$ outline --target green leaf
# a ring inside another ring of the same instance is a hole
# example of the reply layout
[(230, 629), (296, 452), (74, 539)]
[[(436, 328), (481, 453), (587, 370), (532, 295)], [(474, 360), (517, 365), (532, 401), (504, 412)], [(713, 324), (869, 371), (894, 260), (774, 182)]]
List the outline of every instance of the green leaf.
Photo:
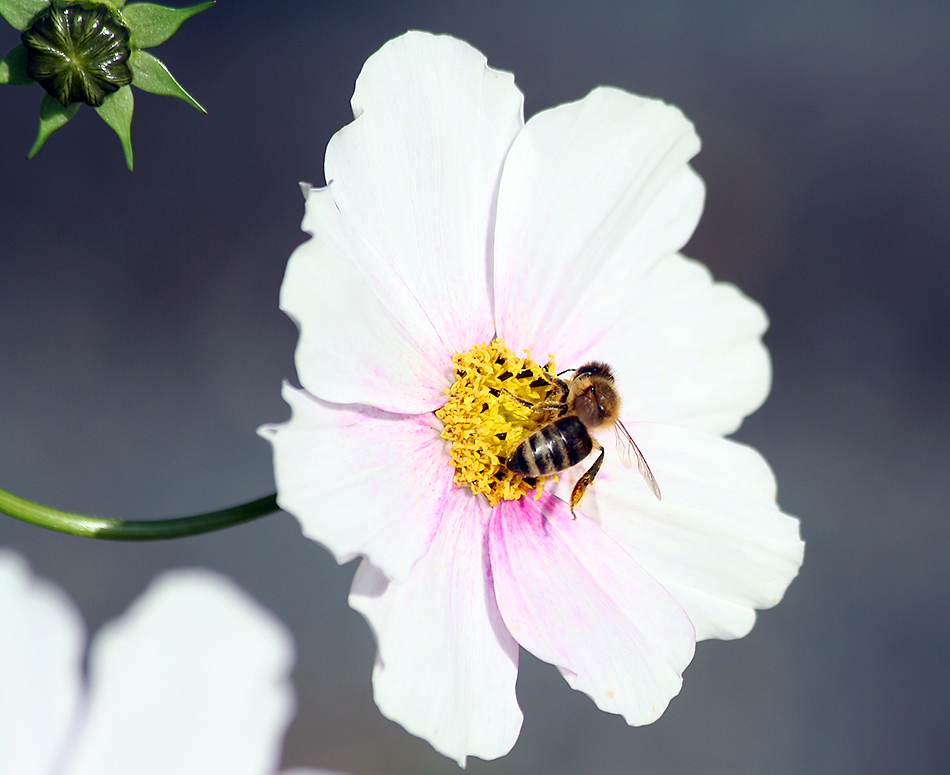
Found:
[(21, 32), (27, 29), (39, 15), (49, 7), (51, 0), (0, 0), (0, 13), (7, 22)]
[(126, 6), (122, 11), (122, 16), (133, 34), (132, 44), (136, 48), (148, 48), (161, 44), (174, 34), (185, 20), (214, 5), (214, 0), (185, 8), (170, 8), (150, 3), (136, 3)]
[(162, 62), (148, 52), (134, 49), (129, 63), (133, 73), (133, 85), (145, 91), (158, 95), (179, 97), (200, 111), (207, 114), (206, 110), (189, 94), (181, 87)]
[(40, 119), (38, 135), (32, 147), (27, 155), (28, 160), (34, 157), (52, 132), (66, 124), (75, 114), (82, 103), (73, 103), (66, 107), (62, 106), (59, 101), (48, 93), (44, 93), (40, 108)]
[(27, 50), (22, 44), (18, 44), (6, 54), (0, 62), (0, 84), (7, 84), (22, 85), (36, 83), (27, 74)]
[(131, 173), (133, 166), (133, 159), (130, 134), (132, 117), (134, 106), (133, 96), (130, 86), (125, 86), (114, 93), (105, 98), (101, 106), (94, 109), (100, 116), (116, 133), (121, 141), (128, 169)]

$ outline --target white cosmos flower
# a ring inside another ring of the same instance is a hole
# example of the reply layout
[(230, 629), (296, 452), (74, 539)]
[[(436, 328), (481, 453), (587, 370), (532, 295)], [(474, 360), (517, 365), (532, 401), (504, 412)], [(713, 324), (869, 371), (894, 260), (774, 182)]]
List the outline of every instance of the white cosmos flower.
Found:
[[(83, 676), (85, 637), (81, 616), (70, 599), (56, 585), (32, 575), (25, 561), (11, 550), (0, 550), (0, 773), (6, 775), (265, 775), (274, 772), (279, 762), (284, 731), (292, 716), (294, 701), (289, 675), (293, 661), (293, 640), (280, 622), (226, 578), (203, 570), (172, 571), (158, 577), (121, 618), (106, 625), (92, 641), (88, 661), (88, 685)], [(316, 770), (295, 770), (296, 775), (320, 775)]]
[[(361, 556), (349, 602), (368, 619), (379, 644), (372, 685), (380, 711), (463, 765), (468, 754), (490, 759), (509, 752), (523, 723), (515, 692), (519, 645), (558, 667), (570, 685), (634, 725), (653, 722), (677, 693), (697, 639), (742, 637), (753, 627), (754, 609), (775, 606), (802, 563), (798, 521), (778, 511), (773, 473), (756, 451), (723, 438), (762, 403), (770, 387), (770, 363), (760, 338), (768, 323), (762, 310), (731, 286), (713, 283), (705, 267), (678, 254), (700, 217), (705, 189), (687, 161), (700, 149), (693, 127), (676, 108), (608, 87), (523, 121), (521, 96), (511, 74), (491, 69), (481, 54), (460, 40), (414, 32), (391, 41), (365, 63), (352, 100), (355, 120), (332, 137), (325, 158), (326, 189), (308, 189), (303, 229), (313, 235), (289, 260), (280, 303), (301, 329), (295, 362), (303, 389), (283, 388), (293, 418), (261, 430), (274, 448), (279, 504), (298, 518), (306, 535), (328, 547), (340, 563)], [(490, 502), (457, 483), (438, 410), (455, 378), (452, 358), (497, 338), (543, 363), (550, 352), (560, 369), (602, 359), (613, 366), (624, 401), (623, 419), (663, 489), (660, 502), (612, 450), (573, 519), (563, 499), (590, 460), (545, 486), (542, 496)]]

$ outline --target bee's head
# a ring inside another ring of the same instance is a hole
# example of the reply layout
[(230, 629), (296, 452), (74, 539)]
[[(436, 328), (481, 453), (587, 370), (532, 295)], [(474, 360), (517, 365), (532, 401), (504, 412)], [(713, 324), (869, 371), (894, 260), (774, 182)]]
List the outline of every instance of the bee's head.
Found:
[(615, 388), (612, 373), (606, 364), (594, 362), (586, 365), (577, 370), (570, 383), (568, 405), (581, 422), (590, 430), (595, 430), (616, 420), (620, 412), (620, 398)]

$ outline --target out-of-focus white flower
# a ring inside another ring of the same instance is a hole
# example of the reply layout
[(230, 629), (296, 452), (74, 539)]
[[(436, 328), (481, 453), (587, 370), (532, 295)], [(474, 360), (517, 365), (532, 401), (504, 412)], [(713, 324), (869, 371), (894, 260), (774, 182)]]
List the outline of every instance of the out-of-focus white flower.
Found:
[[(83, 621), (71, 600), (53, 583), (32, 575), (25, 561), (11, 550), (0, 550), (0, 774), (18, 775), (268, 775), (279, 766), (284, 732), (292, 717), (294, 701), (289, 675), (293, 662), (293, 641), (283, 624), (229, 580), (206, 570), (178, 570), (160, 575), (122, 617), (106, 625), (91, 642), (88, 659), (88, 683), (83, 676), (85, 637)], [(320, 775), (316, 770), (294, 770), (299, 775)]]
[[(802, 563), (798, 521), (778, 511), (773, 473), (756, 451), (722, 438), (762, 403), (770, 387), (770, 362), (760, 338), (768, 323), (760, 307), (680, 253), (702, 213), (704, 185), (687, 163), (700, 147), (693, 127), (675, 107), (607, 87), (523, 121), (521, 96), (511, 74), (491, 69), (479, 52), (459, 40), (412, 32), (388, 43), (365, 63), (352, 101), (355, 120), (331, 139), (325, 159), (326, 188), (308, 190), (303, 229), (314, 236), (290, 257), (280, 303), (301, 329), (295, 362), (303, 390), (284, 386), (293, 418), (261, 431), (273, 443), (279, 503), (343, 563), (362, 555), (349, 601), (372, 625), (379, 647), (373, 678), (375, 699), (382, 712), (463, 765), (468, 754), (490, 759), (510, 751), (523, 720), (515, 695), (519, 645), (558, 667), (570, 685), (634, 725), (653, 722), (677, 693), (697, 639), (742, 637), (752, 628), (756, 609), (776, 605)], [(625, 400), (622, 418), (660, 483), (662, 502), (609, 449), (602, 469), (572, 518), (565, 500), (592, 458), (546, 481), (514, 474), (506, 465), (507, 454), (546, 419), (515, 401), (540, 402), (551, 392), (540, 365), (563, 369), (594, 360), (609, 362)]]

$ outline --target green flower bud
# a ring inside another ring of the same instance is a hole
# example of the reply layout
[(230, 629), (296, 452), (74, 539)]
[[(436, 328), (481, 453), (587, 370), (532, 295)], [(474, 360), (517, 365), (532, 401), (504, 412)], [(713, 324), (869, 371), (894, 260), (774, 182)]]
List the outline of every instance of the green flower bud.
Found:
[(95, 107), (100, 106), (105, 97), (132, 82), (132, 72), (128, 63), (131, 53), (130, 30), (113, 16), (106, 6), (81, 4), (61, 6), (57, 3), (50, 6), (49, 10), (20, 35), (28, 54), (26, 73), (65, 107), (73, 102), (82, 102)]
[(204, 108), (181, 87), (162, 62), (144, 49), (159, 45), (173, 35), (184, 21), (214, 4), (214, 0), (183, 8), (170, 8), (147, 2), (125, 4), (125, 0), (0, 0), (0, 15), (21, 32), (21, 43), (0, 59), (0, 84), (41, 84), (47, 93), (41, 102), (39, 132), (27, 158), (36, 154), (52, 132), (66, 124), (83, 103), (92, 106), (120, 138), (128, 167), (132, 170), (131, 125), (134, 103), (130, 86), (155, 94), (178, 97), (204, 113)]

